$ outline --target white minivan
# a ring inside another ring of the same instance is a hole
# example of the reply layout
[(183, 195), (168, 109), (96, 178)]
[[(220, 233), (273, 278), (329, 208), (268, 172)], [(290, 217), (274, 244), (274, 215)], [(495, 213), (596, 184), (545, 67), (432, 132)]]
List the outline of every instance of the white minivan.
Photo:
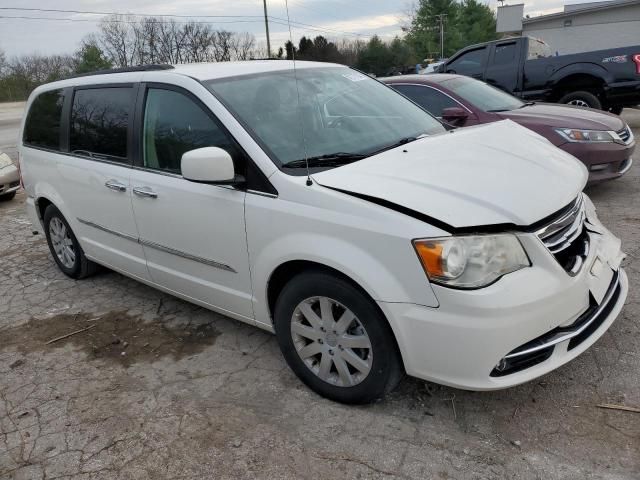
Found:
[(202, 306), (275, 333), (286, 361), (303, 382), (320, 394), (343, 403), (369, 402), (392, 390), (404, 373), (458, 388), (477, 390), (499, 389), (526, 382), (559, 367), (590, 347), (611, 325), (623, 307), (628, 289), (620, 243), (599, 221), (590, 199), (582, 193), (588, 175), (583, 165), (540, 136), (507, 120), (452, 132), (405, 97), (377, 81), (345, 66), (312, 62), (256, 61), (137, 68), (70, 79), (38, 87), (29, 100), (21, 136), (20, 157), (29, 214), (36, 230), (44, 232), (55, 261), (65, 274), (78, 280), (94, 272), (98, 264)]

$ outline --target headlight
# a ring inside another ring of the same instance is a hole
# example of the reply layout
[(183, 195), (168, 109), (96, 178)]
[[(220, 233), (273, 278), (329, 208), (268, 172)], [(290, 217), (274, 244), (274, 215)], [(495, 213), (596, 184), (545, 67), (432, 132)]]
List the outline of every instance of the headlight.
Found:
[(610, 131), (585, 130), (564, 128), (566, 129), (556, 129), (556, 132), (560, 134), (562, 137), (571, 142), (620, 142), (622, 141), (616, 132)]
[(0, 169), (13, 165), (13, 163), (9, 156), (5, 154), (1, 153), (0, 154)]
[(530, 261), (517, 237), (511, 234), (498, 234), (496, 235), (469, 235), (415, 240), (413, 243), (419, 258), (430, 280), (436, 283), (447, 286), (470, 289), (486, 286), (494, 282), (504, 275), (518, 270), (530, 266)]

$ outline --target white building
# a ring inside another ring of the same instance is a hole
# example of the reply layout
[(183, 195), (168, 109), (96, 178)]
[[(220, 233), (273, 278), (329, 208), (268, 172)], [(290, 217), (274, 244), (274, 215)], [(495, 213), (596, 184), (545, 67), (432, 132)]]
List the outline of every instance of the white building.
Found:
[(640, 0), (615, 0), (609, 1), (565, 5), (563, 12), (527, 18), (523, 18), (524, 4), (510, 5), (498, 7), (497, 20), (497, 31), (506, 35), (525, 35), (542, 39), (560, 54), (565, 54), (635, 45), (640, 45)]

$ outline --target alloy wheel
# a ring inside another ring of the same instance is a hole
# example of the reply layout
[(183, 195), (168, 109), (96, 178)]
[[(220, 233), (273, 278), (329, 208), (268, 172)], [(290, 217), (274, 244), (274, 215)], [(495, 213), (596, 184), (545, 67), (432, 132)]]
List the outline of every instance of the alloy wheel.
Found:
[(373, 355), (371, 342), (365, 328), (355, 315), (345, 306), (333, 299), (321, 296), (308, 298), (299, 303), (293, 313), (291, 323), (291, 334), (295, 348), (300, 358), (309, 369), (320, 379), (335, 386), (350, 387), (358, 384), (365, 380), (371, 370)]
[(74, 267), (76, 256), (74, 245), (69, 230), (59, 217), (53, 217), (49, 224), (49, 233), (53, 249), (58, 259), (64, 267), (71, 269)]
[(572, 105), (581, 107), (585, 108), (589, 108), (590, 106), (586, 101), (578, 99), (577, 99), (567, 102), (568, 105)]

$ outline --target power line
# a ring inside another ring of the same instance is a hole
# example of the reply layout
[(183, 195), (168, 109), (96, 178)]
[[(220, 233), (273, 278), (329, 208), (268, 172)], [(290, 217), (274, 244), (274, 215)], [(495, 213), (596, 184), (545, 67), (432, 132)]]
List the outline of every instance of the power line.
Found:
[(167, 14), (159, 14), (127, 13), (96, 11), (70, 10), (66, 9), (27, 8), (25, 7), (0, 7), (0, 10), (28, 11), (35, 12), (64, 13), (97, 15), (111, 16), (109, 15), (126, 16), (161, 17), (186, 18), (262, 18), (262, 15), (189, 15)]
[[(0, 15), (0, 19), (14, 19), (33, 20), (56, 21), (94, 23), (102, 21), (102, 19), (81, 19), (65, 18), (43, 17), (21, 16), (12, 16)], [(173, 22), (177, 24), (187, 24), (191, 23), (200, 24), (226, 24), (249, 23), (261, 23), (263, 20), (251, 20), (209, 21), (205, 21)], [(133, 24), (137, 24), (138, 22), (130, 20), (111, 19), (107, 22), (114, 23)], [(163, 21), (156, 21), (156, 23), (166, 24), (171, 22)]]
[[(20, 7), (0, 7), (0, 11), (5, 10), (57, 13), (83, 14), (92, 15), (115, 16), (152, 17), (185, 18), (263, 18), (263, 15), (190, 15), (168, 14), (129, 13), (97, 11), (74, 10), (66, 9), (55, 9)], [(311, 24), (290, 20), (291, 24), (307, 27), (312, 30), (336, 33), (354, 36), (360, 36), (370, 38), (370, 35), (363, 34), (338, 30)], [(288, 19), (279, 17), (269, 16), (270, 19), (282, 22), (287, 22), (283, 25), (288, 26)], [(18, 17), (0, 16), (2, 18), (40, 19), (46, 17)], [(88, 19), (58, 19), (56, 20), (79, 21), (95, 21)], [(121, 23), (135, 23), (128, 21), (117, 21)], [(210, 22), (198, 22), (201, 23), (212, 23)], [(242, 21), (236, 20), (239, 24)], [(116, 20), (110, 20), (109, 21), (116, 22)]]

